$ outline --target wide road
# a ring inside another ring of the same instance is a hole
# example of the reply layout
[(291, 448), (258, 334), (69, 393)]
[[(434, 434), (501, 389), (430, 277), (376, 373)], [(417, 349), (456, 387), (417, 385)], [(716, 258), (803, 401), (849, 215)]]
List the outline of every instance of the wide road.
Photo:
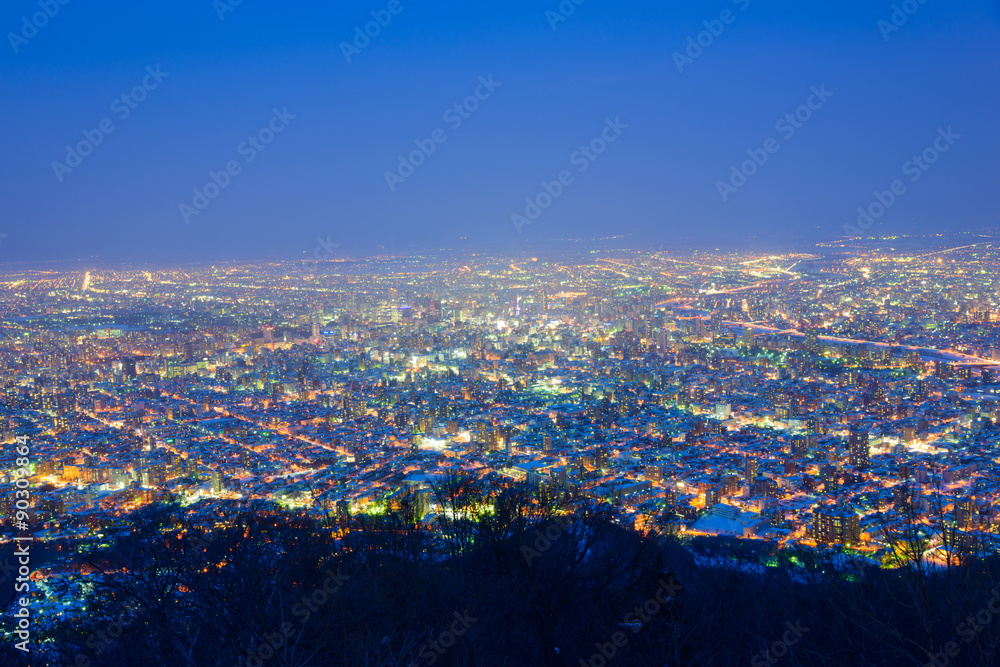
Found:
[[(829, 336), (817, 336), (818, 341), (858, 345), (870, 344), (877, 347), (892, 348), (914, 351), (928, 356), (941, 358), (967, 365), (984, 365), (996, 367), (1000, 367), (1000, 362), (964, 354), (949, 350), (943, 350), (864, 340), (833, 337)], [(783, 330), (773, 327), (747, 322), (730, 322), (726, 321), (725, 325), (744, 327), (776, 334), (789, 335), (797, 337), (805, 337), (804, 333), (794, 329)]]

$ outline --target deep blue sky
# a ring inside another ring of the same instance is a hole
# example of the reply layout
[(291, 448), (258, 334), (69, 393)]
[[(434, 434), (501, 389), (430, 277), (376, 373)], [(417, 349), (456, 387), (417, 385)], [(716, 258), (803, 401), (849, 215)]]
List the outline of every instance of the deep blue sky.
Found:
[[(70, 2), (15, 53), (7, 33), (22, 31), (22, 17), (40, 11), (37, 0), (7, 0), (0, 11), (0, 116), (3, 120), (0, 147), (0, 261), (63, 259), (166, 260), (312, 254), (318, 235), (353, 248), (487, 245), (512, 247), (545, 240), (633, 234), (634, 243), (653, 245), (691, 236), (697, 240), (831, 239), (896, 178), (909, 157), (932, 145), (939, 127), (951, 126), (962, 138), (888, 210), (876, 231), (912, 233), (999, 225), (1000, 3), (994, 0), (930, 0), (886, 41), (877, 24), (893, 14), (890, 1), (712, 0), (690, 3), (586, 1), (554, 31), (544, 11), (558, 9), (559, 1), (481, 3), (402, 0), (403, 11), (348, 65), (339, 47), (388, 0), (280, 3), (245, 0), (221, 20), (211, 0)], [(739, 191), (723, 203), (716, 183), (772, 136), (782, 148)], [(383, 174), (438, 127), (449, 137), (414, 175), (390, 193)], [(575, 180), (543, 215), (518, 236), (510, 217), (566, 168)], [(178, 207), (234, 158), (243, 172), (186, 226)], [(51, 164), (107, 117), (116, 129), (60, 183)], [(727, 8), (736, 18), (681, 75), (672, 56)], [(835, 95), (788, 141), (775, 128), (775, 121), (807, 101), (811, 86), (824, 85)], [(571, 153), (599, 135), (608, 116), (630, 127), (582, 174), (570, 162)], [(476, 89), (478, 77), (491, 75), (503, 85), (455, 131), (441, 115)], [(251, 164), (236, 146), (267, 124), (276, 106), (297, 116)], [(170, 75), (122, 121), (110, 103), (142, 82), (148, 65)]]

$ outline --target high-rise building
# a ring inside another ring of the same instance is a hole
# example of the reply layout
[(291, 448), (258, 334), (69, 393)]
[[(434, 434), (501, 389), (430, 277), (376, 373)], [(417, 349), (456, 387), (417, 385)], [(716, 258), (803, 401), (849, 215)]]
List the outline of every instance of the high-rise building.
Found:
[(837, 484), (838, 472), (837, 468), (832, 465), (824, 465), (820, 470), (820, 477), (826, 491), (828, 492), (834, 488)]
[(729, 496), (736, 495), (739, 491), (740, 486), (739, 483), (739, 474), (729, 473), (722, 476), (721, 480), (724, 487), (724, 493)]
[(751, 484), (758, 475), (759, 469), (759, 463), (756, 458), (748, 455), (744, 455), (744, 479)]
[(760, 476), (753, 480), (752, 485), (752, 495), (755, 497), (776, 497), (779, 493), (779, 487), (776, 481), (772, 478)]
[(808, 331), (805, 335), (804, 348), (812, 354), (819, 355), (822, 351), (822, 345), (819, 341), (815, 331)]
[(863, 430), (851, 429), (849, 437), (849, 462), (852, 466), (864, 468), (870, 465), (870, 456), (869, 433)]
[(966, 531), (976, 528), (977, 518), (976, 505), (972, 498), (966, 497), (955, 500), (954, 512), (956, 524), (960, 530)]
[(894, 507), (898, 510), (911, 507), (914, 496), (914, 488), (908, 483), (904, 483), (892, 487), (891, 491), (892, 493)]
[(808, 452), (808, 441), (806, 437), (802, 436), (796, 436), (792, 438), (791, 451), (793, 458), (804, 458)]
[(832, 507), (817, 510), (814, 517), (813, 535), (815, 540), (820, 543), (829, 544), (852, 545), (860, 542), (860, 518), (856, 513)]
[(608, 464), (608, 452), (606, 448), (602, 447), (598, 447), (594, 454), (594, 463), (596, 468), (601, 469), (605, 468)]
[(217, 494), (221, 493), (225, 486), (224, 478), (222, 474), (219, 470), (211, 470), (211, 489), (213, 493)]
[(662, 354), (666, 353), (669, 348), (669, 331), (660, 329), (657, 333), (657, 343), (658, 351)]
[(710, 509), (715, 505), (721, 502), (724, 489), (718, 484), (714, 484), (705, 490), (705, 508)]

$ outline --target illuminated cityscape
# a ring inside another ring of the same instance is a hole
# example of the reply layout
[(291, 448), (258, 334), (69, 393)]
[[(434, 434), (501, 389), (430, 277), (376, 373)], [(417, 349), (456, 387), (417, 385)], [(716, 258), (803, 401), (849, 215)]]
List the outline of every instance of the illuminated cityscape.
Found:
[(46, 539), (82, 539), (111, 518), (172, 495), (202, 507), (233, 499), (263, 499), (312, 512), (366, 513), (404, 489), (424, 493), (420, 521), (432, 528), (439, 508), (428, 499), (435, 480), (458, 473), (480, 477), (489, 473), (537, 487), (560, 487), (613, 506), (623, 525), (694, 534), (723, 534), (811, 547), (845, 543), (876, 561), (887, 558), (887, 534), (915, 508), (920, 521), (954, 523), (973, 549), (991, 543), (1000, 519), (997, 424), (1000, 402), (1000, 247), (983, 236), (960, 247), (916, 254), (890, 248), (891, 242), (781, 255), (603, 251), (551, 257), (406, 255), (334, 260), (317, 264), (308, 279), (293, 264), (225, 265), (157, 271), (24, 272), (3, 277), (3, 438), (30, 435), (37, 457), (32, 480)]
[[(671, 535), (683, 541), (714, 535), (761, 541), (799, 553), (847, 552), (879, 568), (902, 565), (901, 537), (919, 531), (922, 559), (940, 566), (996, 551), (1000, 514), (1000, 247), (994, 237), (967, 234), (945, 238), (858, 240), (780, 255), (745, 252), (594, 250), (531, 256), (435, 253), (336, 258), (324, 262), (214, 265), (167, 270), (24, 271), (3, 275), (3, 410), (5, 517), (16, 513), (16, 443), (30, 440), (34, 457), (30, 470), (38, 542), (78, 551), (136, 510), (176, 500), (209, 531), (239, 503), (259, 501), (321, 521), (378, 515), (403, 503), (417, 527), (432, 536), (451, 525), (438, 486), (456, 478), (492, 480), (607, 508), (615, 523), (641, 534)], [(41, 615), (53, 621), (73, 609), (94, 574), (73, 558), (56, 557), (39, 570)]]
[(691, 3), (362, 1), (111, 3), (23, 0), (4, 3), (0, 256), (0, 667), (997, 667), (1000, 650), (1000, 217), (997, 179), (1000, 0), (807, 3), (782, 0)]

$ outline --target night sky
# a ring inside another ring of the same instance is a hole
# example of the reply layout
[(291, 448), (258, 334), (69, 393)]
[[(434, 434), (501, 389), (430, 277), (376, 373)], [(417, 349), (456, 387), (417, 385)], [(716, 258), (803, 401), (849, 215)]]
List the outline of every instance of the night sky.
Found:
[(256, 0), (178, 0), (167, 2), (8, 0), (0, 10), (0, 113), (3, 119), (0, 179), (0, 262), (64, 260), (126, 262), (306, 257), (317, 249), (317, 237), (353, 253), (438, 247), (512, 249), (622, 235), (635, 247), (681, 242), (746, 244), (831, 241), (881, 196), (886, 209), (867, 233), (905, 234), (978, 229), (999, 226), (1000, 3), (990, 0), (902, 2), (879, 1), (712, 0), (694, 3), (610, 2), (606, 0), (477, 3), (422, 0), (267, 3)]

